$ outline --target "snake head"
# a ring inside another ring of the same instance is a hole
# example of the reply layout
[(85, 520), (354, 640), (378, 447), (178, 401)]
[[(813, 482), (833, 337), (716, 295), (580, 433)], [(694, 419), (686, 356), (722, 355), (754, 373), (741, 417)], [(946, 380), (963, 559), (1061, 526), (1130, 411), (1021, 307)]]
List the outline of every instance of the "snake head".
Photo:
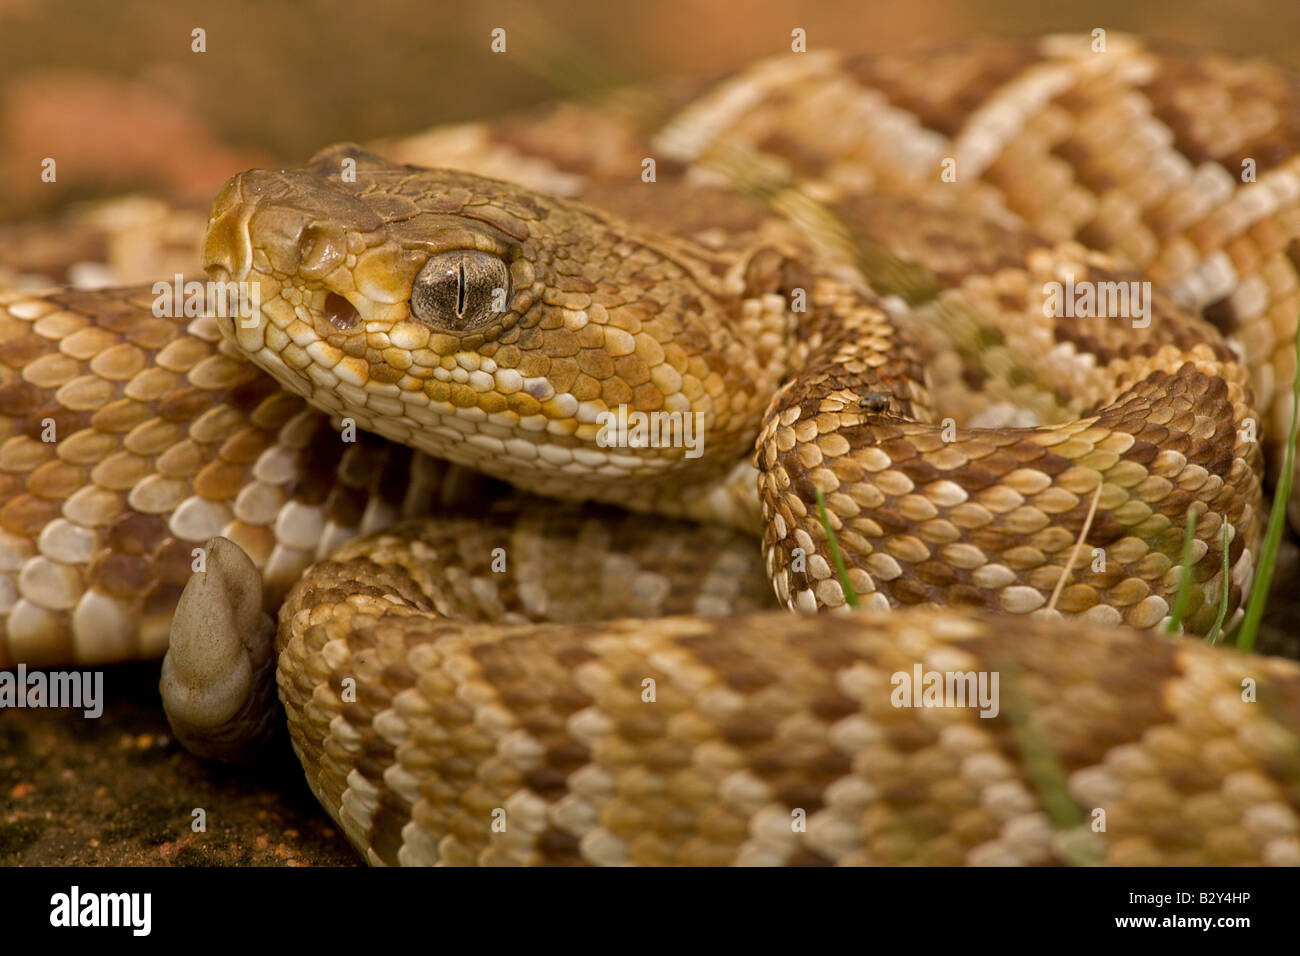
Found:
[[(357, 426), (540, 492), (563, 497), (619, 498), (625, 482), (701, 483), (726, 472), (751, 449), (766, 399), (781, 374), (781, 338), (790, 326), (784, 302), (746, 300), (743, 261), (726, 271), (679, 239), (651, 235), (596, 209), (465, 172), (398, 165), (350, 144), (325, 149), (300, 170), (252, 170), (231, 178), (213, 204), (202, 254), (211, 279), (252, 285), (259, 308), (254, 315), (218, 317), (223, 334), (285, 386), (338, 418), (352, 418)], [(638, 442), (638, 414), (650, 424)]]

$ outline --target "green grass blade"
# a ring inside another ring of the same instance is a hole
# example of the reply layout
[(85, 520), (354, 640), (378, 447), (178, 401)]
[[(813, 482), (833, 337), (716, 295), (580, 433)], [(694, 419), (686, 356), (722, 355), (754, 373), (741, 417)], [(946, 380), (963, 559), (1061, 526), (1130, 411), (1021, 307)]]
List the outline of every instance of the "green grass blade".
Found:
[(1060, 833), (1075, 837), (1062, 845), (1067, 864), (1077, 866), (1098, 865), (1104, 860), (1104, 849), (1095, 835), (1089, 829), (1082, 810), (1070, 793), (1067, 772), (1044, 724), (1037, 717), (1028, 698), (1023, 692), (1022, 676), (1015, 665), (999, 667), (1006, 693), (1004, 711), (1011, 725), (1013, 740), (1022, 757), (1022, 765), (1053, 828)]
[(830, 554), (840, 583), (845, 595), (846, 603), (852, 608), (856, 609), (860, 606), (858, 597), (848, 578), (847, 572), (834, 534), (830, 525), (823, 492), (819, 488), (816, 492), (816, 498), (820, 520), (827, 533)]
[(1292, 417), (1280, 476), (1276, 487), (1261, 557), (1237, 641), (1238, 648), (1246, 652), (1253, 649), (1268, 597), (1275, 564), (1287, 520), (1287, 501), (1292, 485), (1297, 434), (1300, 429), (1300, 318), (1296, 330), (1296, 363), (1292, 394), (1293, 402)]
[(1172, 612), (1166, 629), (1167, 633), (1175, 633), (1180, 630), (1190, 596), (1190, 590), (1192, 575), (1192, 551), (1197, 520), (1196, 512), (1192, 511), (1187, 515), (1187, 523), (1180, 564), (1181, 574)]
[(1207, 642), (1212, 645), (1218, 642), (1222, 627), (1227, 615), (1230, 590), (1229, 539), (1229, 527), (1226, 521), (1222, 524), (1222, 552), (1223, 558), (1220, 601), (1217, 617), (1207, 637)]

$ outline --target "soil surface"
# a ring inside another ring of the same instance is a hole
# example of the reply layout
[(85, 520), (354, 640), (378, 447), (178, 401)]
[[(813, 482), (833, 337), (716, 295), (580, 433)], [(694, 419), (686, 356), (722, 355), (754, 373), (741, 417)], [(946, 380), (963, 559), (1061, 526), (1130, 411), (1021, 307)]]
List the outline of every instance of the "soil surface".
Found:
[[(305, 865), (360, 865), (360, 860), (314, 799), (285, 736), (261, 762), (240, 768), (202, 761), (183, 751), (171, 736), (157, 692), (159, 663), (149, 662), (105, 668), (102, 716), (87, 720), (80, 711), (49, 709), (0, 709), (0, 865), (114, 865), (123, 866), (214, 865), (292, 866)], [(205, 832), (193, 831), (195, 809), (204, 810)]]

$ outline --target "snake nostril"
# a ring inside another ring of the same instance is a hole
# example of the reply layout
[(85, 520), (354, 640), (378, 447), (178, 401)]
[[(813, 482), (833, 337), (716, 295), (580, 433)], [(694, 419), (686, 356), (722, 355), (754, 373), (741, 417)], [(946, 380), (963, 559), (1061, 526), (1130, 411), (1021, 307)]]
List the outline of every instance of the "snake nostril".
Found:
[(333, 326), (342, 331), (349, 331), (358, 324), (360, 317), (355, 307), (342, 295), (332, 292), (327, 295), (324, 304), (324, 312), (327, 319)]

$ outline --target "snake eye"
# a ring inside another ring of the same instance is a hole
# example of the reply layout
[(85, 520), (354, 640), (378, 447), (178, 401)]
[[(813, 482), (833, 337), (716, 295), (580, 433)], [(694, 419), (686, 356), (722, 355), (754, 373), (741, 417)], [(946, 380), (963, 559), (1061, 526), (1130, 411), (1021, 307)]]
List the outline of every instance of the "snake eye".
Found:
[(459, 332), (474, 330), (490, 324), (505, 310), (510, 294), (510, 276), (505, 262), (494, 256), (473, 250), (457, 250), (437, 254), (431, 257), (418, 274), (413, 284), (410, 306), (414, 318), (432, 327)]

